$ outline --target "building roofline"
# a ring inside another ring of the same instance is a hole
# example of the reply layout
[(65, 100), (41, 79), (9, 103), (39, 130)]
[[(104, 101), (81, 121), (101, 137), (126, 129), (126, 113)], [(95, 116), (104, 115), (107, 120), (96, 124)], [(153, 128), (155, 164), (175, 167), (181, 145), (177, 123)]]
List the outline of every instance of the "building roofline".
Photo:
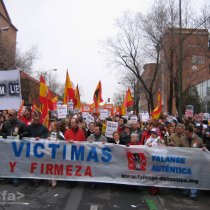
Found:
[(10, 23), (11, 21), (11, 19), (5, 5), (3, 0), (0, 0), (2, 4), (6, 14), (9, 21)]
[(20, 74), (24, 75), (26, 78), (31, 80), (37, 84), (41, 83), (36, 79), (29, 75), (25, 72), (22, 70), (20, 70)]
[(17, 31), (19, 30), (13, 25), (11, 21), (8, 21), (7, 17), (6, 19), (5, 17), (0, 11), (0, 16), (5, 20), (6, 20), (7, 23), (11, 26)]
[[(210, 33), (208, 31), (208, 29), (204, 29), (192, 28), (182, 28), (182, 32), (183, 34), (186, 33), (191, 33), (195, 34), (199, 33), (199, 34), (201, 33), (206, 34)], [(180, 29), (176, 27), (172, 28), (168, 28), (165, 32), (164, 34), (170, 33), (172, 30), (177, 33), (178, 32), (179, 34)]]

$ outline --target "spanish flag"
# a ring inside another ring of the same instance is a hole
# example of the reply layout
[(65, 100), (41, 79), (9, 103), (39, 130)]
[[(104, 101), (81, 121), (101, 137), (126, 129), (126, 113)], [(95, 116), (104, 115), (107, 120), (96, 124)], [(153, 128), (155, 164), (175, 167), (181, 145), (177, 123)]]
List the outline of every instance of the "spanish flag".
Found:
[(45, 103), (46, 103), (47, 99), (48, 97), (49, 99), (48, 93), (49, 95), (49, 90), (46, 84), (44, 77), (41, 75), (40, 78), (40, 88), (39, 95), (39, 99), (42, 104)]
[(156, 120), (157, 118), (158, 120), (162, 111), (162, 102), (160, 89), (159, 88), (157, 95), (157, 105), (153, 111), (152, 110), (151, 114), (154, 120), (155, 119)]
[(98, 108), (98, 106), (102, 101), (103, 103), (102, 94), (102, 90), (101, 81), (99, 81), (99, 82), (94, 93), (93, 100), (96, 108)]
[(40, 79), (40, 90), (39, 99), (42, 104), (43, 104), (42, 107), (41, 120), (40, 118), (41, 123), (43, 123), (47, 128), (49, 125), (49, 107), (51, 107), (51, 104), (52, 94), (48, 87), (47, 86), (45, 80), (41, 74)]
[[(123, 102), (120, 108), (120, 115), (122, 115), (122, 116), (126, 114), (126, 107), (124, 101)], [(125, 100), (125, 99), (124, 98), (124, 100)]]
[(124, 105), (126, 108), (132, 106), (133, 104), (133, 100), (130, 88), (128, 88), (128, 91), (127, 89), (124, 101)]
[(74, 90), (71, 82), (70, 79), (68, 72), (68, 71), (67, 69), (66, 77), (66, 81), (64, 91), (64, 95), (63, 104), (67, 104), (70, 100), (74, 100), (75, 98), (75, 90)]
[(44, 103), (42, 108), (41, 119), (40, 118), (41, 123), (47, 127), (48, 129), (49, 125), (49, 108), (48, 103)]
[(58, 97), (56, 95), (53, 99), (52, 97), (52, 107), (54, 111), (57, 107)]
[(75, 107), (73, 108), (78, 108), (78, 109), (82, 108), (81, 102), (80, 99), (80, 95), (78, 86), (77, 84), (75, 91), (75, 106), (74, 104)]

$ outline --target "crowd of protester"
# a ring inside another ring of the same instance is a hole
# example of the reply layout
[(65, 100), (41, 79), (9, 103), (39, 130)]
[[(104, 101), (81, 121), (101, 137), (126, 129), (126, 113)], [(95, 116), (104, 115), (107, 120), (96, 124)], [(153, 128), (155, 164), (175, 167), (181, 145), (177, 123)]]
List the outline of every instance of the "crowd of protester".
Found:
[[(55, 118), (51, 118), (49, 128), (48, 128), (41, 123), (41, 116), (39, 112), (31, 113), (31, 107), (26, 107), (20, 117), (15, 110), (5, 110), (0, 112), (0, 136), (6, 138), (9, 136), (15, 136), (21, 139), (24, 137), (32, 137), (37, 140), (41, 139), (52, 140), (63, 140), (71, 142), (77, 141), (100, 142), (103, 144), (109, 143), (116, 144), (120, 144), (125, 146), (136, 145), (145, 145), (149, 147), (158, 146), (183, 147), (203, 148), (203, 150), (210, 150), (210, 126), (208, 125), (208, 121), (197, 121), (192, 118), (183, 117), (183, 119), (179, 119), (175, 118), (168, 120), (167, 116), (161, 116), (158, 121), (150, 119), (146, 122), (142, 122), (139, 118), (135, 120), (126, 119), (121, 116), (111, 116), (105, 120), (100, 120), (100, 116), (96, 113), (93, 114), (94, 122), (86, 123), (82, 116), (82, 113), (69, 113), (64, 119), (58, 120)], [(105, 136), (106, 124), (107, 121), (113, 121), (118, 122), (118, 129), (113, 133), (113, 137), (109, 138)], [(197, 189), (190, 189), (190, 197), (195, 200), (197, 199)], [(150, 191), (153, 195), (158, 193), (158, 188), (154, 187), (150, 187)], [(13, 186), (18, 186), (19, 182), (19, 179), (12, 179)], [(48, 183), (54, 188), (57, 184), (56, 180), (52, 180)], [(33, 180), (36, 187), (40, 184), (37, 179)]]

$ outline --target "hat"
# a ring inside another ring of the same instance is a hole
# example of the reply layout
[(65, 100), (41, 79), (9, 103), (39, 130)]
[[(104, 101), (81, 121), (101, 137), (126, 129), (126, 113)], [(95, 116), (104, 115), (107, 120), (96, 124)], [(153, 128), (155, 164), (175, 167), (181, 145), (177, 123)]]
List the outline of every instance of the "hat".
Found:
[(152, 132), (153, 132), (157, 134), (158, 136), (159, 134), (159, 129), (157, 128), (153, 128), (149, 131)]
[(123, 129), (126, 127), (132, 129), (130, 125), (127, 123), (123, 125)]
[(195, 125), (195, 128), (202, 129), (203, 127), (203, 125), (198, 123)]

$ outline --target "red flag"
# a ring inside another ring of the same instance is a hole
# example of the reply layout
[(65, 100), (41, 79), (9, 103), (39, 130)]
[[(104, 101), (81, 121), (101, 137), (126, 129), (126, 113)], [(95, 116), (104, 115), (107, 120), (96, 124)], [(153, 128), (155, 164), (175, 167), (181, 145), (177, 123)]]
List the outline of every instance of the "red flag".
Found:
[(99, 82), (94, 93), (93, 100), (95, 104), (96, 109), (100, 103), (103, 102), (102, 95), (102, 90), (101, 81), (99, 81)]

